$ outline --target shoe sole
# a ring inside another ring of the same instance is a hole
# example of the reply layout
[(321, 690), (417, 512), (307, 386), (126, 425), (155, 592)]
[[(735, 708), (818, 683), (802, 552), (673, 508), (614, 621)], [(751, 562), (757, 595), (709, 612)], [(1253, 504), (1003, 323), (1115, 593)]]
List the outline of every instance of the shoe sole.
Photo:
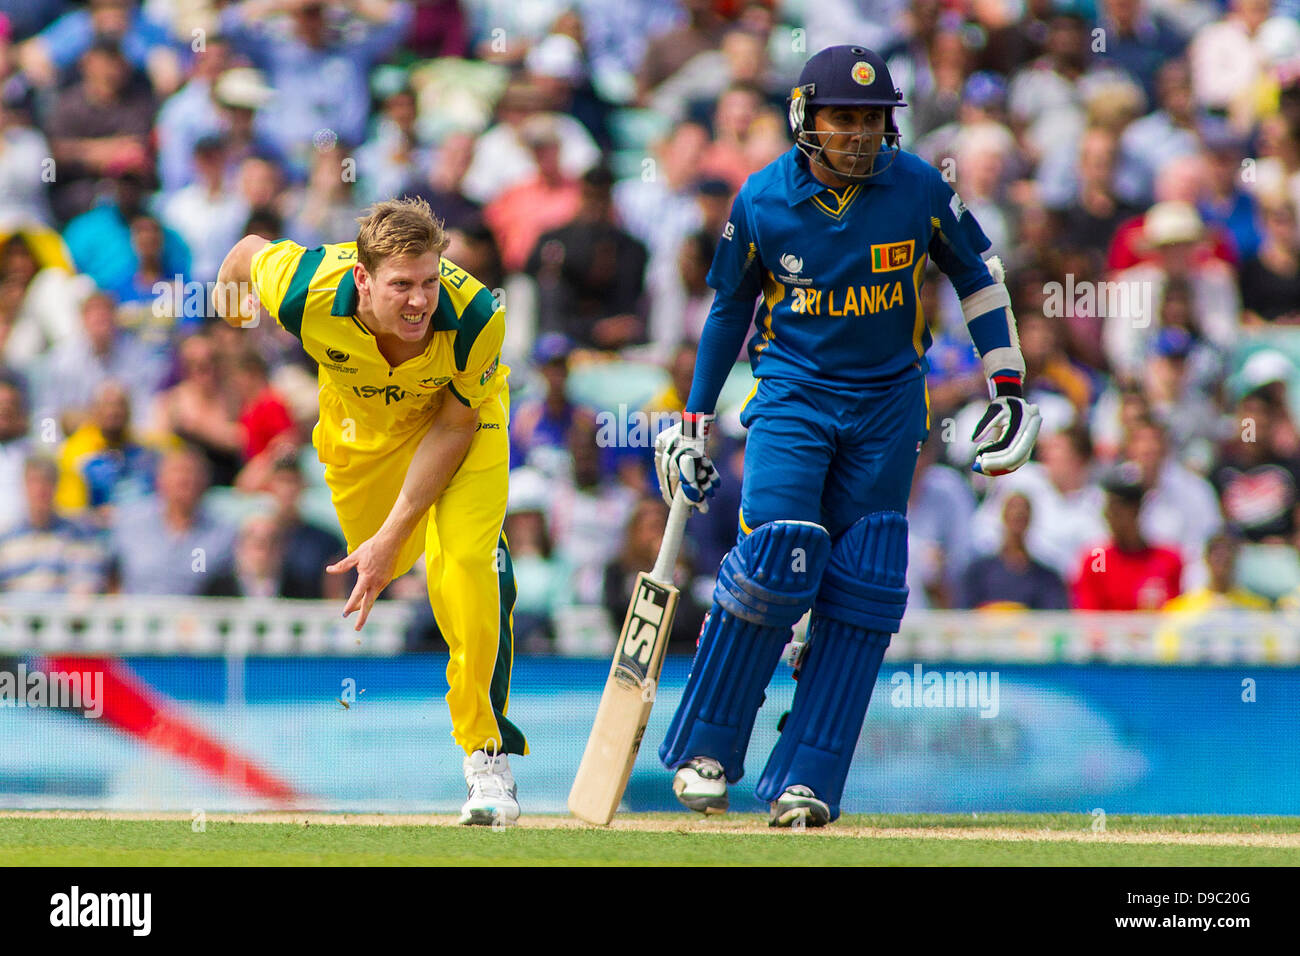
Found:
[(489, 809), (475, 809), (467, 812), (463, 812), (459, 820), (460, 825), (473, 826), (503, 827), (515, 825), (519, 815), (512, 816), (499, 810)]
[(721, 794), (696, 796), (692, 797), (683, 795), (684, 786), (680, 788), (674, 780), (674, 794), (682, 805), (690, 810), (707, 815), (718, 815), (727, 812), (729, 808), (729, 796), (725, 791)]
[(775, 828), (788, 828), (825, 827), (829, 822), (829, 810), (823, 806), (812, 804), (803, 804), (792, 806), (788, 806), (778, 813), (774, 810), (768, 826)]
[(687, 798), (678, 794), (679, 803), (688, 809), (707, 815), (720, 815), (726, 813), (729, 808), (729, 800), (725, 795), (721, 797), (709, 797)]

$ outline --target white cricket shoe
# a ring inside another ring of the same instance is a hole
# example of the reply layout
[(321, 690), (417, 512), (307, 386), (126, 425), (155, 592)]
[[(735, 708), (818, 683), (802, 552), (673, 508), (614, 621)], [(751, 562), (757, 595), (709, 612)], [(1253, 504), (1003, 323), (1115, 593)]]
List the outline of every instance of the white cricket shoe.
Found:
[(520, 814), (516, 785), (505, 753), (492, 755), (480, 749), (464, 757), (463, 768), (468, 791), (468, 798), (462, 809), (459, 823), (463, 825), (505, 826), (515, 824)]
[(722, 766), (716, 759), (708, 757), (698, 757), (691, 760), (676, 771), (673, 781), (673, 791), (681, 803), (688, 808), (706, 814), (721, 814), (729, 808), (727, 784)]
[(800, 785), (791, 785), (771, 804), (769, 826), (800, 829), (807, 827), (824, 827), (830, 822), (830, 807), (818, 798), (810, 788)]

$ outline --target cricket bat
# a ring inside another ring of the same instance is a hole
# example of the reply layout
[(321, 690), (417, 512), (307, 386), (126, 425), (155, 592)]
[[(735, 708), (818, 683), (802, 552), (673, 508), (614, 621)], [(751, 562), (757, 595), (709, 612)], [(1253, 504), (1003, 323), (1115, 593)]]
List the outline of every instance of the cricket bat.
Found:
[(617, 810), (631, 774), (652, 709), (664, 655), (673, 624), (679, 592), (671, 582), (691, 505), (680, 488), (675, 497), (654, 568), (638, 575), (593, 726), (568, 799), (569, 810), (578, 818), (596, 825), (608, 825)]

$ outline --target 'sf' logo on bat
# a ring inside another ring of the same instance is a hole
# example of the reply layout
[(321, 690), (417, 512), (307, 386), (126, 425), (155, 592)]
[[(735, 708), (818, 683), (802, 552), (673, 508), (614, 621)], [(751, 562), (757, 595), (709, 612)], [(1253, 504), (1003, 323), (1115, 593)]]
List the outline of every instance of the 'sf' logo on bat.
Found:
[(622, 651), (624, 657), (634, 659), (643, 667), (648, 666), (665, 610), (663, 604), (664, 592), (658, 589), (643, 583), (638, 590), (625, 633)]

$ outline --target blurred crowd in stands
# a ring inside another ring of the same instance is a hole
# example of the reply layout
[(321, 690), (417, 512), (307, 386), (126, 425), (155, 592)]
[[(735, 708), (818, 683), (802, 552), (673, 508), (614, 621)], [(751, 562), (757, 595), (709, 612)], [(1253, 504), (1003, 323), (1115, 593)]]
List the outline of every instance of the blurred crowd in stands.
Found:
[[(949, 283), (933, 272), (922, 289), (931, 333), (931, 422), (909, 505), (911, 607), (1151, 610), (1287, 606), (1300, 595), (1300, 0), (256, 0), (0, 0), (0, 592), (340, 597), (348, 585), (322, 572), (343, 550), (309, 441), (316, 413), (314, 368), (289, 334), (271, 324), (233, 330), (211, 316), (206, 290), (228, 248), (247, 232), (311, 245), (351, 239), (365, 204), (388, 196), (423, 195), (451, 230), (449, 257), (499, 293), (509, 317), (504, 359), (513, 367), (512, 484), (506, 528), (518, 587), (515, 626), (521, 650), (572, 649), (572, 633), (618, 626), (636, 573), (653, 563), (666, 515), (649, 464), (654, 429), (603, 428), (601, 415), (679, 413), (688, 394), (697, 341), (712, 299), (705, 278), (734, 194), (746, 177), (790, 148), (784, 101), (806, 57), (831, 43), (858, 42), (882, 52), (910, 107), (897, 112), (905, 146), (941, 168), (1005, 260), (1031, 397), (1045, 420), (1033, 463), (993, 482), (970, 473), (971, 435), (988, 390)], [(710, 513), (693, 518), (680, 572), (686, 598), (675, 633), (682, 650), (692, 647), (720, 558), (735, 540), (744, 436), (730, 404), (717, 437), (722, 486)], [(423, 606), (421, 582), (400, 580), (389, 591)]]

